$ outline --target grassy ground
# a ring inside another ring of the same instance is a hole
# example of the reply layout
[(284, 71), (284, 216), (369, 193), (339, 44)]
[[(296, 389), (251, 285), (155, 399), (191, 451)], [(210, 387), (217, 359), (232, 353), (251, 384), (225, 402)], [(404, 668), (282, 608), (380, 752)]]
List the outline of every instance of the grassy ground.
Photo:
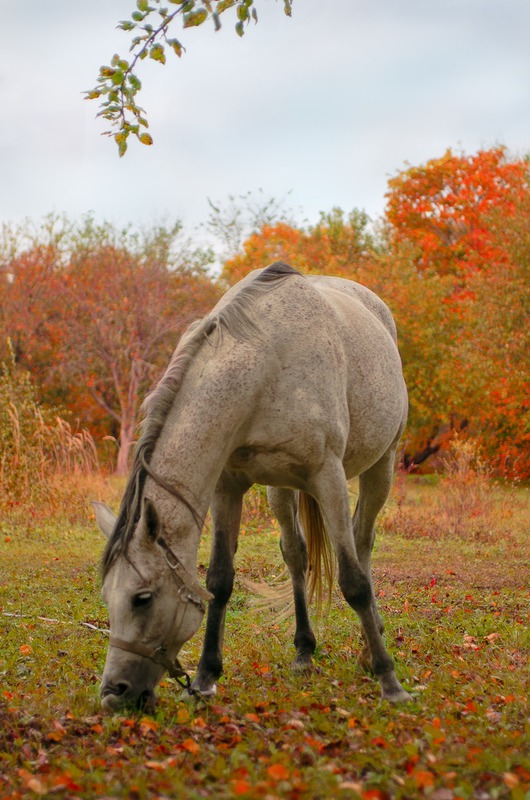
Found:
[[(399, 678), (415, 697), (411, 705), (395, 708), (380, 702), (377, 684), (358, 667), (359, 628), (351, 610), (336, 595), (330, 616), (319, 625), (318, 674), (295, 678), (288, 669), (293, 655), (291, 622), (276, 623), (269, 611), (252, 606), (244, 581), (239, 579), (228, 616), (225, 651), (225, 673), (213, 703), (183, 703), (172, 681), (162, 683), (156, 715), (103, 716), (98, 705), (98, 684), (105, 657), (108, 621), (100, 596), (98, 563), (103, 543), (92, 521), (73, 523), (64, 519), (0, 521), (0, 797), (127, 798), (249, 798), (307, 800), (429, 797), (438, 800), (505, 798), (530, 799), (529, 619), (530, 603), (529, 491), (491, 491), (466, 526), (461, 510), (451, 510), (446, 487), (409, 479), (397, 483), (393, 504), (383, 518), (374, 557), (377, 591), (386, 629), (386, 641), (396, 661)], [(278, 530), (263, 516), (260, 496), (253, 496), (247, 512), (238, 558), (240, 576), (255, 580), (278, 570)], [(200, 653), (200, 635), (187, 646), (182, 661), (193, 671)], [(200, 553), (201, 573), (208, 561), (208, 534)]]

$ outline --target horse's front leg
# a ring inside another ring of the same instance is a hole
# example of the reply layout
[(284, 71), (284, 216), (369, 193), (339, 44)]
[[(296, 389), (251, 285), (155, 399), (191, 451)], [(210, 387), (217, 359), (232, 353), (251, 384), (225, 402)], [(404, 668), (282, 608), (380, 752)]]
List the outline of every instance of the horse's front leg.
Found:
[(249, 485), (244, 485), (224, 473), (218, 482), (211, 507), (213, 531), (212, 547), (206, 582), (207, 587), (214, 597), (209, 603), (203, 648), (196, 677), (192, 684), (192, 690), (206, 696), (216, 693), (216, 683), (223, 670), (222, 652), (227, 604), (232, 592), (234, 579), (234, 557), (236, 552), (241, 516), (243, 495)]
[(269, 503), (272, 511), (281, 526), (281, 539), (280, 544), (284, 560), (289, 570), (293, 587), (296, 627), (294, 642), (296, 650), (296, 655), (291, 668), (296, 672), (301, 672), (311, 670), (313, 665), (312, 658), (316, 645), (316, 640), (310, 624), (307, 602), (306, 578), (308, 567), (307, 546), (299, 523), (295, 492), (289, 489), (268, 487), (267, 492)]

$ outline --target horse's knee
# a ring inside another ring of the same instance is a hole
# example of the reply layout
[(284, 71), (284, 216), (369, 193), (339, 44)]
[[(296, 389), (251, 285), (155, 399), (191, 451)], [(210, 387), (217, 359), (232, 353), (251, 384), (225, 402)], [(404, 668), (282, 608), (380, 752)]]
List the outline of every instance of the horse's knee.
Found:
[(369, 579), (357, 563), (348, 563), (343, 559), (339, 559), (339, 585), (344, 596), (349, 605), (356, 611), (361, 611), (369, 606), (372, 601), (372, 589)]
[(280, 541), (280, 547), (284, 561), (292, 573), (297, 573), (305, 575), (308, 567), (308, 557), (306, 544), (302, 537), (298, 536), (290, 540), (283, 536)]
[(228, 569), (220, 570), (214, 566), (210, 566), (207, 573), (206, 582), (207, 589), (212, 593), (216, 602), (223, 605), (227, 604), (232, 592), (235, 574), (234, 568)]

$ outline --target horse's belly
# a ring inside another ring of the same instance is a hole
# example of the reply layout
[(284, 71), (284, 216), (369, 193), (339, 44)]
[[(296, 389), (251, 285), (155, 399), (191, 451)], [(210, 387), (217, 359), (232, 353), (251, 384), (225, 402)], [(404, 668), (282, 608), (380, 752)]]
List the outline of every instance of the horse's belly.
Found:
[(279, 425), (277, 419), (274, 425), (268, 425), (262, 416), (260, 423), (251, 431), (251, 435), (232, 452), (226, 464), (226, 469), (245, 475), (250, 482), (275, 486), (285, 486), (303, 489), (311, 476), (319, 472), (326, 457), (326, 434), (320, 425), (306, 426), (300, 424), (300, 419), (291, 419), (288, 425), (285, 417)]
[(293, 488), (303, 488), (311, 471), (306, 464), (295, 458), (290, 453), (249, 446), (245, 446), (236, 449), (231, 455), (226, 466), (227, 471), (243, 474), (249, 482), (266, 485), (287, 486)]

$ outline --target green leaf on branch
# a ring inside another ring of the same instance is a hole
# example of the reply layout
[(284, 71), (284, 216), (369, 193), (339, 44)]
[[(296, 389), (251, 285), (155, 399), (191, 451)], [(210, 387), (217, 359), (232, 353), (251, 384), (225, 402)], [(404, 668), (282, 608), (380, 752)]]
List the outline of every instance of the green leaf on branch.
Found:
[(143, 133), (138, 137), (140, 142), (145, 145), (149, 146), (153, 144), (153, 140), (150, 134), (148, 133)]
[(172, 48), (174, 53), (180, 58), (184, 49), (181, 44), (177, 39), (168, 39), (167, 44)]
[(223, 13), (226, 10), (232, 7), (236, 4), (236, 0), (219, 0), (216, 7), (216, 13), (219, 14)]
[(240, 3), (237, 7), (237, 13), (238, 19), (242, 22), (246, 22), (249, 18), (249, 13), (247, 5), (244, 3)]
[(138, 79), (136, 75), (133, 74), (129, 74), (128, 77), (129, 82), (134, 90), (137, 91), (141, 90), (142, 85), (140, 80)]
[(163, 45), (157, 43), (150, 49), (149, 53), (149, 57), (154, 60), (163, 64), (167, 63), (166, 62), (165, 51)]
[(208, 16), (208, 12), (206, 8), (201, 8), (184, 15), (184, 22), (183, 27), (186, 28), (192, 27), (196, 27), (200, 25), (206, 20)]
[(114, 138), (118, 146), (119, 156), (122, 157), (125, 153), (127, 149), (127, 142), (128, 132), (121, 132), (115, 134)]
[[(131, 15), (131, 19), (121, 21), (117, 27), (126, 32), (135, 32), (130, 41), (130, 56), (127, 60), (115, 53), (109, 66), (105, 65), (100, 68), (97, 87), (84, 93), (86, 99), (101, 99), (98, 116), (108, 119), (115, 131), (106, 131), (105, 135), (113, 136), (118, 145), (120, 156), (125, 153), (127, 136), (132, 132), (143, 144), (153, 144), (150, 134), (138, 135), (139, 126), (148, 127), (144, 111), (136, 103), (136, 95), (142, 88), (142, 84), (135, 71), (138, 62), (149, 58), (162, 64), (166, 64), (166, 51), (169, 47), (179, 58), (186, 49), (179, 40), (171, 36), (176, 17), (180, 17), (182, 27), (186, 29), (200, 26), (209, 19), (217, 32), (221, 27), (220, 15), (234, 7), (236, 19), (235, 29), (238, 36), (242, 37), (251, 18), (257, 23), (258, 16), (254, 6), (255, 0), (163, 0), (140, 0), (136, 0), (136, 8)], [(292, 0), (284, 0), (284, 12), (290, 16)]]

